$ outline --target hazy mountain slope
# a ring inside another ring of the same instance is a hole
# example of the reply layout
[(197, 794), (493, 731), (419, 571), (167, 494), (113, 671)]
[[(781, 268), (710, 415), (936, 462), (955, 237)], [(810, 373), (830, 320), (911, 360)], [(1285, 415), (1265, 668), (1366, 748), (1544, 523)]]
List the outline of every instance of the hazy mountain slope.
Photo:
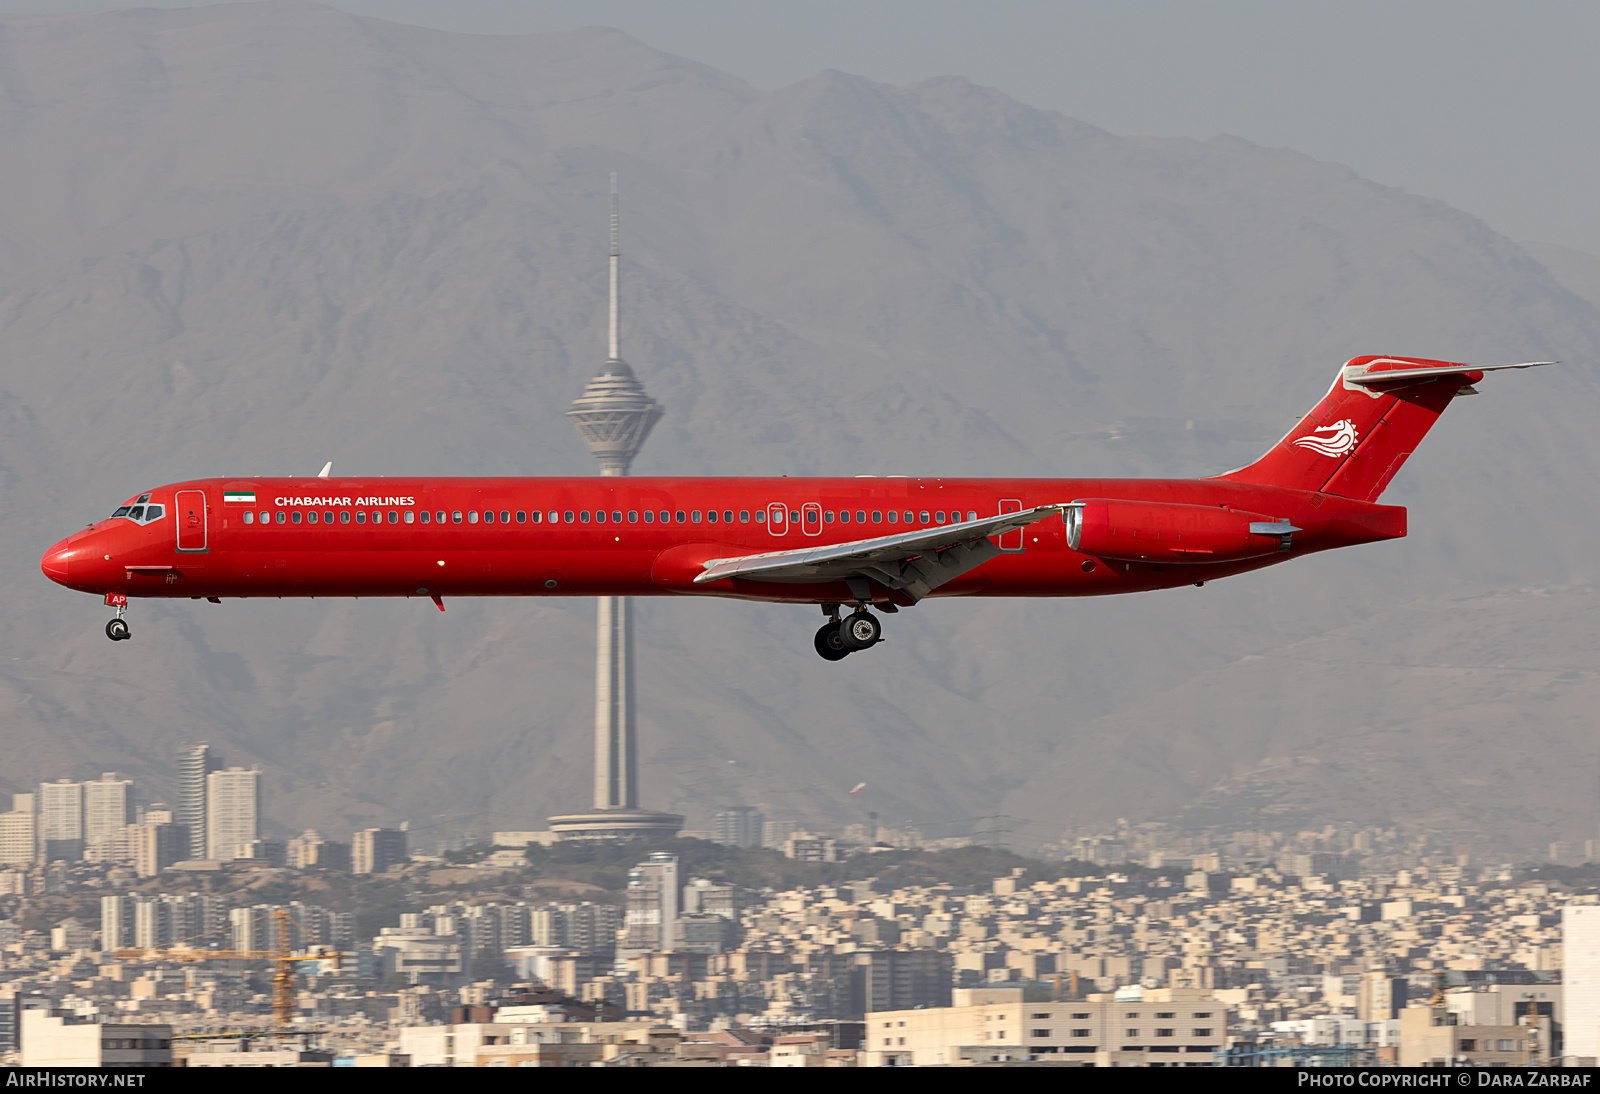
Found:
[(593, 465), (562, 414), (602, 355), (606, 172), (624, 179), (625, 352), (667, 411), (636, 472), (1206, 474), (1248, 461), (1320, 395), (1343, 358), (1378, 351), (1484, 361), (1560, 357), (1563, 368), (1494, 377), (1452, 411), (1385, 498), (1412, 507), (1412, 537), (1177, 594), (1086, 603), (933, 602), (896, 617), (880, 650), (827, 666), (808, 649), (816, 612), (727, 603), (648, 601), (638, 607), (648, 804), (704, 815), (736, 799), (830, 826), (868, 809), (933, 828), (1006, 808), (1034, 836), (1110, 816), (1256, 809), (1228, 788), (1291, 756), (1364, 764), (1313, 801), (1284, 788), (1273, 801), (1311, 815), (1437, 824), (1470, 764), (1435, 762), (1440, 753), (1518, 758), (1492, 797), (1448, 816), (1465, 831), (1532, 842), (1592, 827), (1594, 746), (1549, 677), (1513, 674), (1466, 703), (1456, 680), (1398, 669), (1479, 639), (1478, 659), (1507, 658), (1520, 631), (1565, 639), (1542, 654), (1581, 674), (1597, 635), (1592, 612), (1544, 613), (1587, 592), (1505, 596), (1528, 587), (1582, 590), (1593, 577), (1595, 366), (1600, 315), (1519, 248), (1463, 213), (1294, 154), (1235, 141), (1126, 140), (951, 78), (899, 90), (831, 72), (770, 94), (606, 30), (506, 39), (450, 35), (280, 3), (0, 21), (0, 182), (0, 480), (7, 493), (0, 693), (11, 785), (118, 768), (159, 790), (179, 740), (209, 737), (234, 761), (263, 763), (275, 822), (332, 827), (407, 816), (420, 826), (524, 827), (587, 799), (594, 608), (590, 602), (297, 602), (136, 605), (133, 643), (105, 642), (102, 608), (46, 583), (35, 562), (43, 547), (140, 488), (219, 473), (436, 473), (589, 473)]

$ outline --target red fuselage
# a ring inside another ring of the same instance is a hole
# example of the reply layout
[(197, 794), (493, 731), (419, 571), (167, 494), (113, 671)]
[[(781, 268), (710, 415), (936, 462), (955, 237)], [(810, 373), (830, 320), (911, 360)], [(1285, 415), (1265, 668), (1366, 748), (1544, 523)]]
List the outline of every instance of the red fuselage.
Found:
[[(1110, 559), (1070, 549), (1064, 519), (1050, 518), (998, 538), (1003, 553), (933, 591), (932, 596), (1073, 596), (1123, 593), (1186, 585), (1261, 568), (1301, 554), (1405, 535), (1405, 510), (1313, 491), (1216, 479), (1186, 480), (671, 478), (570, 478), (294, 479), (200, 480), (154, 488), (143, 501), (163, 508), (156, 520), (108, 517), (54, 545), (41, 562), (53, 581), (82, 592), (143, 597), (712, 595), (775, 602), (829, 603), (858, 600), (844, 583), (792, 583), (731, 580), (694, 584), (707, 560), (850, 542), (1084, 498), (1216, 507), (1294, 524), (1293, 550), (1209, 562), (1204, 555)], [(908, 604), (903, 594), (874, 585), (874, 602)]]

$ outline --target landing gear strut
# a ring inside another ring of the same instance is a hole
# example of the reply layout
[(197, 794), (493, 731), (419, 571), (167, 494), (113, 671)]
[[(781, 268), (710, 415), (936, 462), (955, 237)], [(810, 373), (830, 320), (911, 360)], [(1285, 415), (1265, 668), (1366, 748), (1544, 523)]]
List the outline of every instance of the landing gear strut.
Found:
[(124, 617), (127, 610), (127, 595), (118, 593), (106, 594), (105, 605), (115, 607), (117, 616), (108, 622), (105, 629), (108, 638), (113, 641), (121, 641), (131, 638), (131, 630)]

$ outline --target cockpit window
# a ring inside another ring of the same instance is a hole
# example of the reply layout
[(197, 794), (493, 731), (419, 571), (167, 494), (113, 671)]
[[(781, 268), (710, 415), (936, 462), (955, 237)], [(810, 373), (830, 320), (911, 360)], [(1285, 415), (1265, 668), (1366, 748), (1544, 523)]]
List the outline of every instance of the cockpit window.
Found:
[(143, 504), (150, 495), (145, 493), (136, 503), (123, 505), (117, 508), (112, 515), (113, 518), (124, 518), (139, 524), (146, 524), (161, 519), (164, 515), (164, 506), (160, 504)]

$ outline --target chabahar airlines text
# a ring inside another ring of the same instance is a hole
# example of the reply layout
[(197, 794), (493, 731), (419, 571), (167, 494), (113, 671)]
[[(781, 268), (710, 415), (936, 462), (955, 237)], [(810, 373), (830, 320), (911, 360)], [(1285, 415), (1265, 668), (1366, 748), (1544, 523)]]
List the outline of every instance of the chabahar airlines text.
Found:
[(385, 506), (389, 505), (410, 506), (415, 504), (415, 497), (344, 497), (279, 497), (274, 500), (274, 506), (304, 506), (309, 507), (332, 506)]

